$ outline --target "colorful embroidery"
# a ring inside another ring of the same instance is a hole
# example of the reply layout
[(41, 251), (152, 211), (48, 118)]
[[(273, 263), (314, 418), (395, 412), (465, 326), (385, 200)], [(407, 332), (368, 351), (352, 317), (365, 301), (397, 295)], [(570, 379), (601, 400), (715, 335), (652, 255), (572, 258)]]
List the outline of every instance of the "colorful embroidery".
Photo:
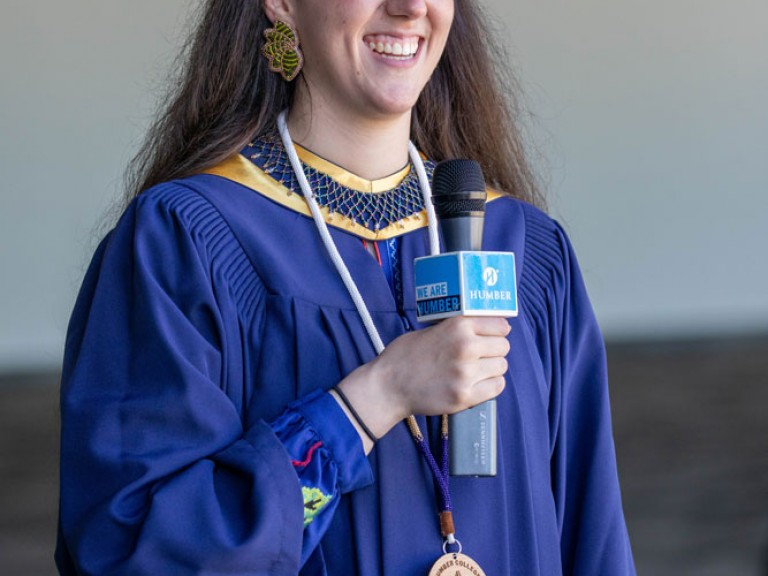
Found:
[(318, 449), (322, 446), (322, 442), (318, 442), (311, 446), (305, 459), (301, 461), (292, 460), (292, 465), (298, 468), (305, 467), (311, 463), (314, 453)]
[(333, 496), (324, 494), (320, 489), (314, 488), (302, 487), (302, 491), (304, 503), (304, 527), (308, 526), (320, 512), (331, 500)]
[(270, 70), (281, 74), (284, 79), (289, 82), (295, 78), (303, 66), (303, 56), (299, 48), (299, 39), (295, 30), (288, 23), (277, 20), (274, 28), (269, 28), (264, 31), (264, 35), (267, 41), (262, 48), (262, 54), (268, 59)]

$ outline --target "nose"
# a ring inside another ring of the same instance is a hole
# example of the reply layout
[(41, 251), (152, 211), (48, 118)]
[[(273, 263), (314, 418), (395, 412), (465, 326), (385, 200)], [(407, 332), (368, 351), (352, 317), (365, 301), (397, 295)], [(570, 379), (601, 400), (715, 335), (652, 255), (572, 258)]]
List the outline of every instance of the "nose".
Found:
[(387, 13), (392, 16), (402, 16), (414, 19), (425, 16), (427, 13), (427, 0), (387, 0)]

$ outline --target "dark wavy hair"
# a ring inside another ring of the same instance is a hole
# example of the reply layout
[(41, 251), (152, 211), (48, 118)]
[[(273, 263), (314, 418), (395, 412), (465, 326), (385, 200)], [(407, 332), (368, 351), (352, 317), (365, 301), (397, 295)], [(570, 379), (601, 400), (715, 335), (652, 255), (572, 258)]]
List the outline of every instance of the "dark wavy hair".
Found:
[[(155, 184), (201, 172), (239, 151), (253, 137), (275, 130), (278, 113), (291, 105), (296, 83), (288, 83), (268, 69), (267, 61), (260, 53), (264, 30), (271, 25), (264, 13), (259, 0), (207, 0), (201, 7), (194, 33), (188, 39), (178, 59), (176, 81), (172, 83), (165, 107), (150, 129), (142, 146), (130, 165), (127, 174), (127, 201)], [(504, 52), (494, 41), (476, 0), (455, 0), (455, 16), (444, 53), (436, 69), (419, 98), (412, 115), (412, 138), (419, 149), (435, 161), (451, 158), (471, 158), (480, 162), (488, 185), (543, 208), (545, 201), (525, 153), (518, 86), (504, 61)]]

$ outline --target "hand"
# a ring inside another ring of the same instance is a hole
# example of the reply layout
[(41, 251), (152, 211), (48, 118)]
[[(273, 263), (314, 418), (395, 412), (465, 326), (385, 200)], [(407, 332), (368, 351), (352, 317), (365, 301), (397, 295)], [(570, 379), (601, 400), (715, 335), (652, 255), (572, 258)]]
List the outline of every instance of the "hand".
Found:
[[(380, 437), (399, 421), (411, 414), (437, 415), (454, 413), (479, 404), (500, 394), (505, 384), (504, 375), (508, 368), (506, 357), (509, 351), (509, 343), (506, 337), (510, 330), (509, 322), (501, 318), (456, 317), (419, 331), (404, 334), (390, 343), (379, 357), (355, 370), (339, 384), (361, 417), (375, 434)], [(367, 452), (372, 444), (362, 435)]]

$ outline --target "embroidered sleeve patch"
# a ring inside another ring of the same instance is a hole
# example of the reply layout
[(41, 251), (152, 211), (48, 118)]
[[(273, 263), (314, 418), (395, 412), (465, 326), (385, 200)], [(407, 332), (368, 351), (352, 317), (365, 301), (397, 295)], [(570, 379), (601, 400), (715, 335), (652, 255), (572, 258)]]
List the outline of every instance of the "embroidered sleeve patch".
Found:
[(304, 527), (308, 526), (325, 506), (331, 501), (332, 497), (333, 496), (325, 494), (317, 488), (302, 487), (302, 491), (304, 504)]

